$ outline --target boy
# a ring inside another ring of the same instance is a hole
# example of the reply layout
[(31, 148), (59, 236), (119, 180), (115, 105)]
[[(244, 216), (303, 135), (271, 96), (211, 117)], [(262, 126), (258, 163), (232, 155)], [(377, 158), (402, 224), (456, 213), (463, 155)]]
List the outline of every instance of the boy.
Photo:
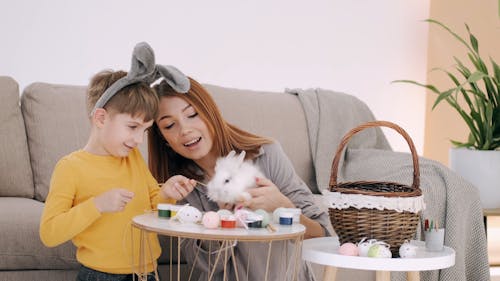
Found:
[[(122, 71), (104, 71), (95, 75), (88, 86), (87, 106), (91, 121), (91, 132), (86, 146), (64, 157), (57, 163), (52, 176), (49, 192), (41, 219), (40, 236), (43, 243), (51, 248), (71, 239), (77, 248), (77, 259), (82, 265), (76, 280), (133, 280), (133, 268), (138, 268), (138, 261), (131, 258), (138, 258), (139, 232), (131, 233), (131, 221), (133, 217), (153, 209), (159, 201), (172, 203), (183, 198), (195, 187), (195, 181), (181, 176), (173, 176), (160, 188), (148, 169), (137, 147), (143, 140), (145, 131), (152, 125), (158, 110), (158, 97), (146, 82), (134, 82), (117, 90), (116, 84), (122, 85), (127, 73)], [(153, 260), (146, 260), (149, 273), (154, 270), (161, 250), (155, 234), (150, 234), (149, 239)], [(147, 280), (156, 280), (152, 273)], [(100, 99), (106, 92), (105, 102)], [(117, 93), (108, 93), (110, 88)], [(133, 237), (134, 249), (131, 249)]]

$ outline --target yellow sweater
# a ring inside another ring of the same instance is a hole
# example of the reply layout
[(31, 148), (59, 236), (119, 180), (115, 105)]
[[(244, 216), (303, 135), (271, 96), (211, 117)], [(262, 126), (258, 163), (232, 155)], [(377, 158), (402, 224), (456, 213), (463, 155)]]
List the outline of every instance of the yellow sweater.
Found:
[[(54, 247), (71, 239), (77, 248), (77, 260), (82, 264), (90, 268), (107, 273), (124, 274), (133, 272), (132, 266), (137, 269), (138, 261), (139, 231), (134, 227), (131, 235), (131, 221), (133, 217), (155, 208), (160, 199), (159, 188), (156, 181), (152, 176), (138, 150), (134, 148), (128, 157), (121, 158), (110, 156), (99, 156), (80, 150), (63, 157), (57, 164), (53, 173), (50, 185), (50, 190), (45, 205), (40, 224), (40, 237), (45, 246)], [(95, 197), (113, 188), (123, 188), (134, 192), (134, 196), (122, 212), (108, 213), (99, 213), (93, 201)], [(146, 259), (148, 272), (153, 270), (153, 264), (159, 258), (161, 251), (156, 234), (150, 234), (148, 238), (151, 246), (151, 255), (147, 255)], [(174, 200), (161, 200), (172, 204)], [(131, 238), (133, 238), (133, 251)]]

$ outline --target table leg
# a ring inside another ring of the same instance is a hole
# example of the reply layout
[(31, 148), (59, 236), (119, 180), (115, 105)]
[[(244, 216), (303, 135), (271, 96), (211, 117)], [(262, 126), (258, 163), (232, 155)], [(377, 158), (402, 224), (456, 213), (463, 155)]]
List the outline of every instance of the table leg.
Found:
[(336, 275), (338, 268), (331, 266), (325, 266), (323, 277), (323, 281), (335, 281), (336, 277)]
[[(180, 281), (180, 267), (181, 247), (181, 239), (179, 235), (178, 239), (177, 248), (178, 251), (177, 256), (177, 280)], [(169, 257), (172, 258), (172, 257), (173, 256)]]
[(376, 281), (390, 281), (390, 271), (376, 271)]
[(419, 272), (417, 271), (411, 271), (407, 272), (407, 280), (410, 281), (420, 281), (420, 279)]
[(486, 235), (487, 237), (487, 216), (483, 215), (483, 219), (484, 225)]
[(141, 229), (140, 232), (139, 254), (139, 266), (138, 264), (139, 270), (139, 279), (142, 281), (142, 274), (146, 272), (145, 267), (145, 252), (144, 254), (145, 248), (145, 230)]

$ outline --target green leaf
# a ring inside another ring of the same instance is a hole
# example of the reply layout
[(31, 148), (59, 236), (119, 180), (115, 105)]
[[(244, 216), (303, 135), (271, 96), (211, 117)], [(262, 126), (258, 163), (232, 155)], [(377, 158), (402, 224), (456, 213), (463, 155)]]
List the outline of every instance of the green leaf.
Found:
[(490, 103), (497, 105), (499, 104), (497, 103), (498, 97), (498, 93), (493, 84), (493, 80), (492, 82), (493, 77), (488, 76), (483, 78), (483, 81), (485, 85), (486, 89), (486, 91), (489, 102)]
[(432, 85), (428, 85), (424, 84), (411, 80), (395, 80), (390, 83), (408, 83), (416, 85), (427, 88), (428, 89), (435, 93), (440, 94), (440, 92), (436, 87)]
[(468, 139), (468, 143), (473, 144), (471, 145), (475, 145), (476, 141), (476, 139), (475, 139), (473, 134), (469, 132)]
[(473, 144), (469, 143), (465, 143), (453, 140), (450, 140), (450, 141), (453, 145), (454, 146), (458, 148), (464, 147), (462, 148), (468, 148), (473, 146)]
[(467, 31), (469, 35), (469, 39), (473, 48), (476, 52), (477, 53), (479, 53), (478, 42), (476, 38), (473, 34), (471, 34), (469, 27), (467, 24), (465, 24)]
[(486, 104), (485, 117), (486, 122), (483, 123), (485, 134), (485, 139), (484, 144), (482, 149), (488, 149), (493, 141), (492, 117), (493, 115), (493, 108), (491, 104)]
[(468, 142), (451, 141), (454, 146), (461, 147), (472, 147), (483, 150), (500, 149), (500, 66), (489, 56), (492, 67), (491, 72), (479, 54), (479, 43), (477, 39), (471, 32), (469, 26), (465, 24), (468, 35), (468, 42), (441, 22), (428, 18), (427, 22), (437, 25), (444, 29), (469, 50), (465, 54), (471, 63), (464, 64), (458, 57), (453, 57), (456, 63), (453, 68), (454, 72), (439, 68), (433, 68), (432, 70), (439, 70), (444, 72), (448, 76), (453, 87), (441, 93), (435, 85), (425, 84), (420, 83), (410, 80), (397, 80), (392, 82), (401, 82), (410, 83), (427, 89), (438, 95), (432, 107), (433, 110), (441, 101), (446, 101), (461, 117), (469, 129)]
[(456, 91), (457, 88), (453, 88), (441, 93), (440, 93), (433, 105), (432, 107), (432, 111), (442, 100), (448, 99), (451, 94)]
[[(468, 104), (469, 108), (473, 108), (473, 105), (466, 91), (461, 87), (460, 86), (460, 91), (462, 94), (462, 96), (466, 102)], [(461, 84), (455, 76), (451, 73), (447, 71), (445, 71), (449, 78), (454, 82), (457, 87), (459, 87)]]
[(449, 28), (445, 25), (438, 21), (431, 19), (427, 19), (426, 22), (428, 22), (436, 24), (440, 26), (446, 30), (452, 35), (459, 41), (464, 45), (472, 52), (474, 52), (474, 51), (463, 38), (454, 32)]
[(468, 83), (471, 83), (476, 82), (480, 80), (485, 77), (487, 77), (487, 75), (480, 71), (477, 71), (470, 75), (470, 76), (467, 80)]
[(494, 72), (494, 76), (497, 81), (500, 81), (500, 68), (496, 62), (490, 57), (490, 60), (493, 66)]

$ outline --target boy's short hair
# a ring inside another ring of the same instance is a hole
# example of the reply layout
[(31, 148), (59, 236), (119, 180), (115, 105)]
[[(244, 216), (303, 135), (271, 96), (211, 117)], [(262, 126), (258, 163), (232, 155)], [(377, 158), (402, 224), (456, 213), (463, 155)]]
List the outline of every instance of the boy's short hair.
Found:
[[(155, 119), (158, 112), (159, 99), (155, 92), (147, 83), (141, 82), (129, 85), (120, 90), (105, 104), (104, 108), (107, 110), (112, 110), (118, 113), (127, 113), (134, 117), (140, 115), (144, 115), (144, 121), (147, 122)], [(111, 85), (121, 78), (127, 75), (127, 72), (123, 71), (104, 70), (93, 76), (89, 84), (87, 91), (87, 108), (88, 114), (90, 114), (98, 100)]]

